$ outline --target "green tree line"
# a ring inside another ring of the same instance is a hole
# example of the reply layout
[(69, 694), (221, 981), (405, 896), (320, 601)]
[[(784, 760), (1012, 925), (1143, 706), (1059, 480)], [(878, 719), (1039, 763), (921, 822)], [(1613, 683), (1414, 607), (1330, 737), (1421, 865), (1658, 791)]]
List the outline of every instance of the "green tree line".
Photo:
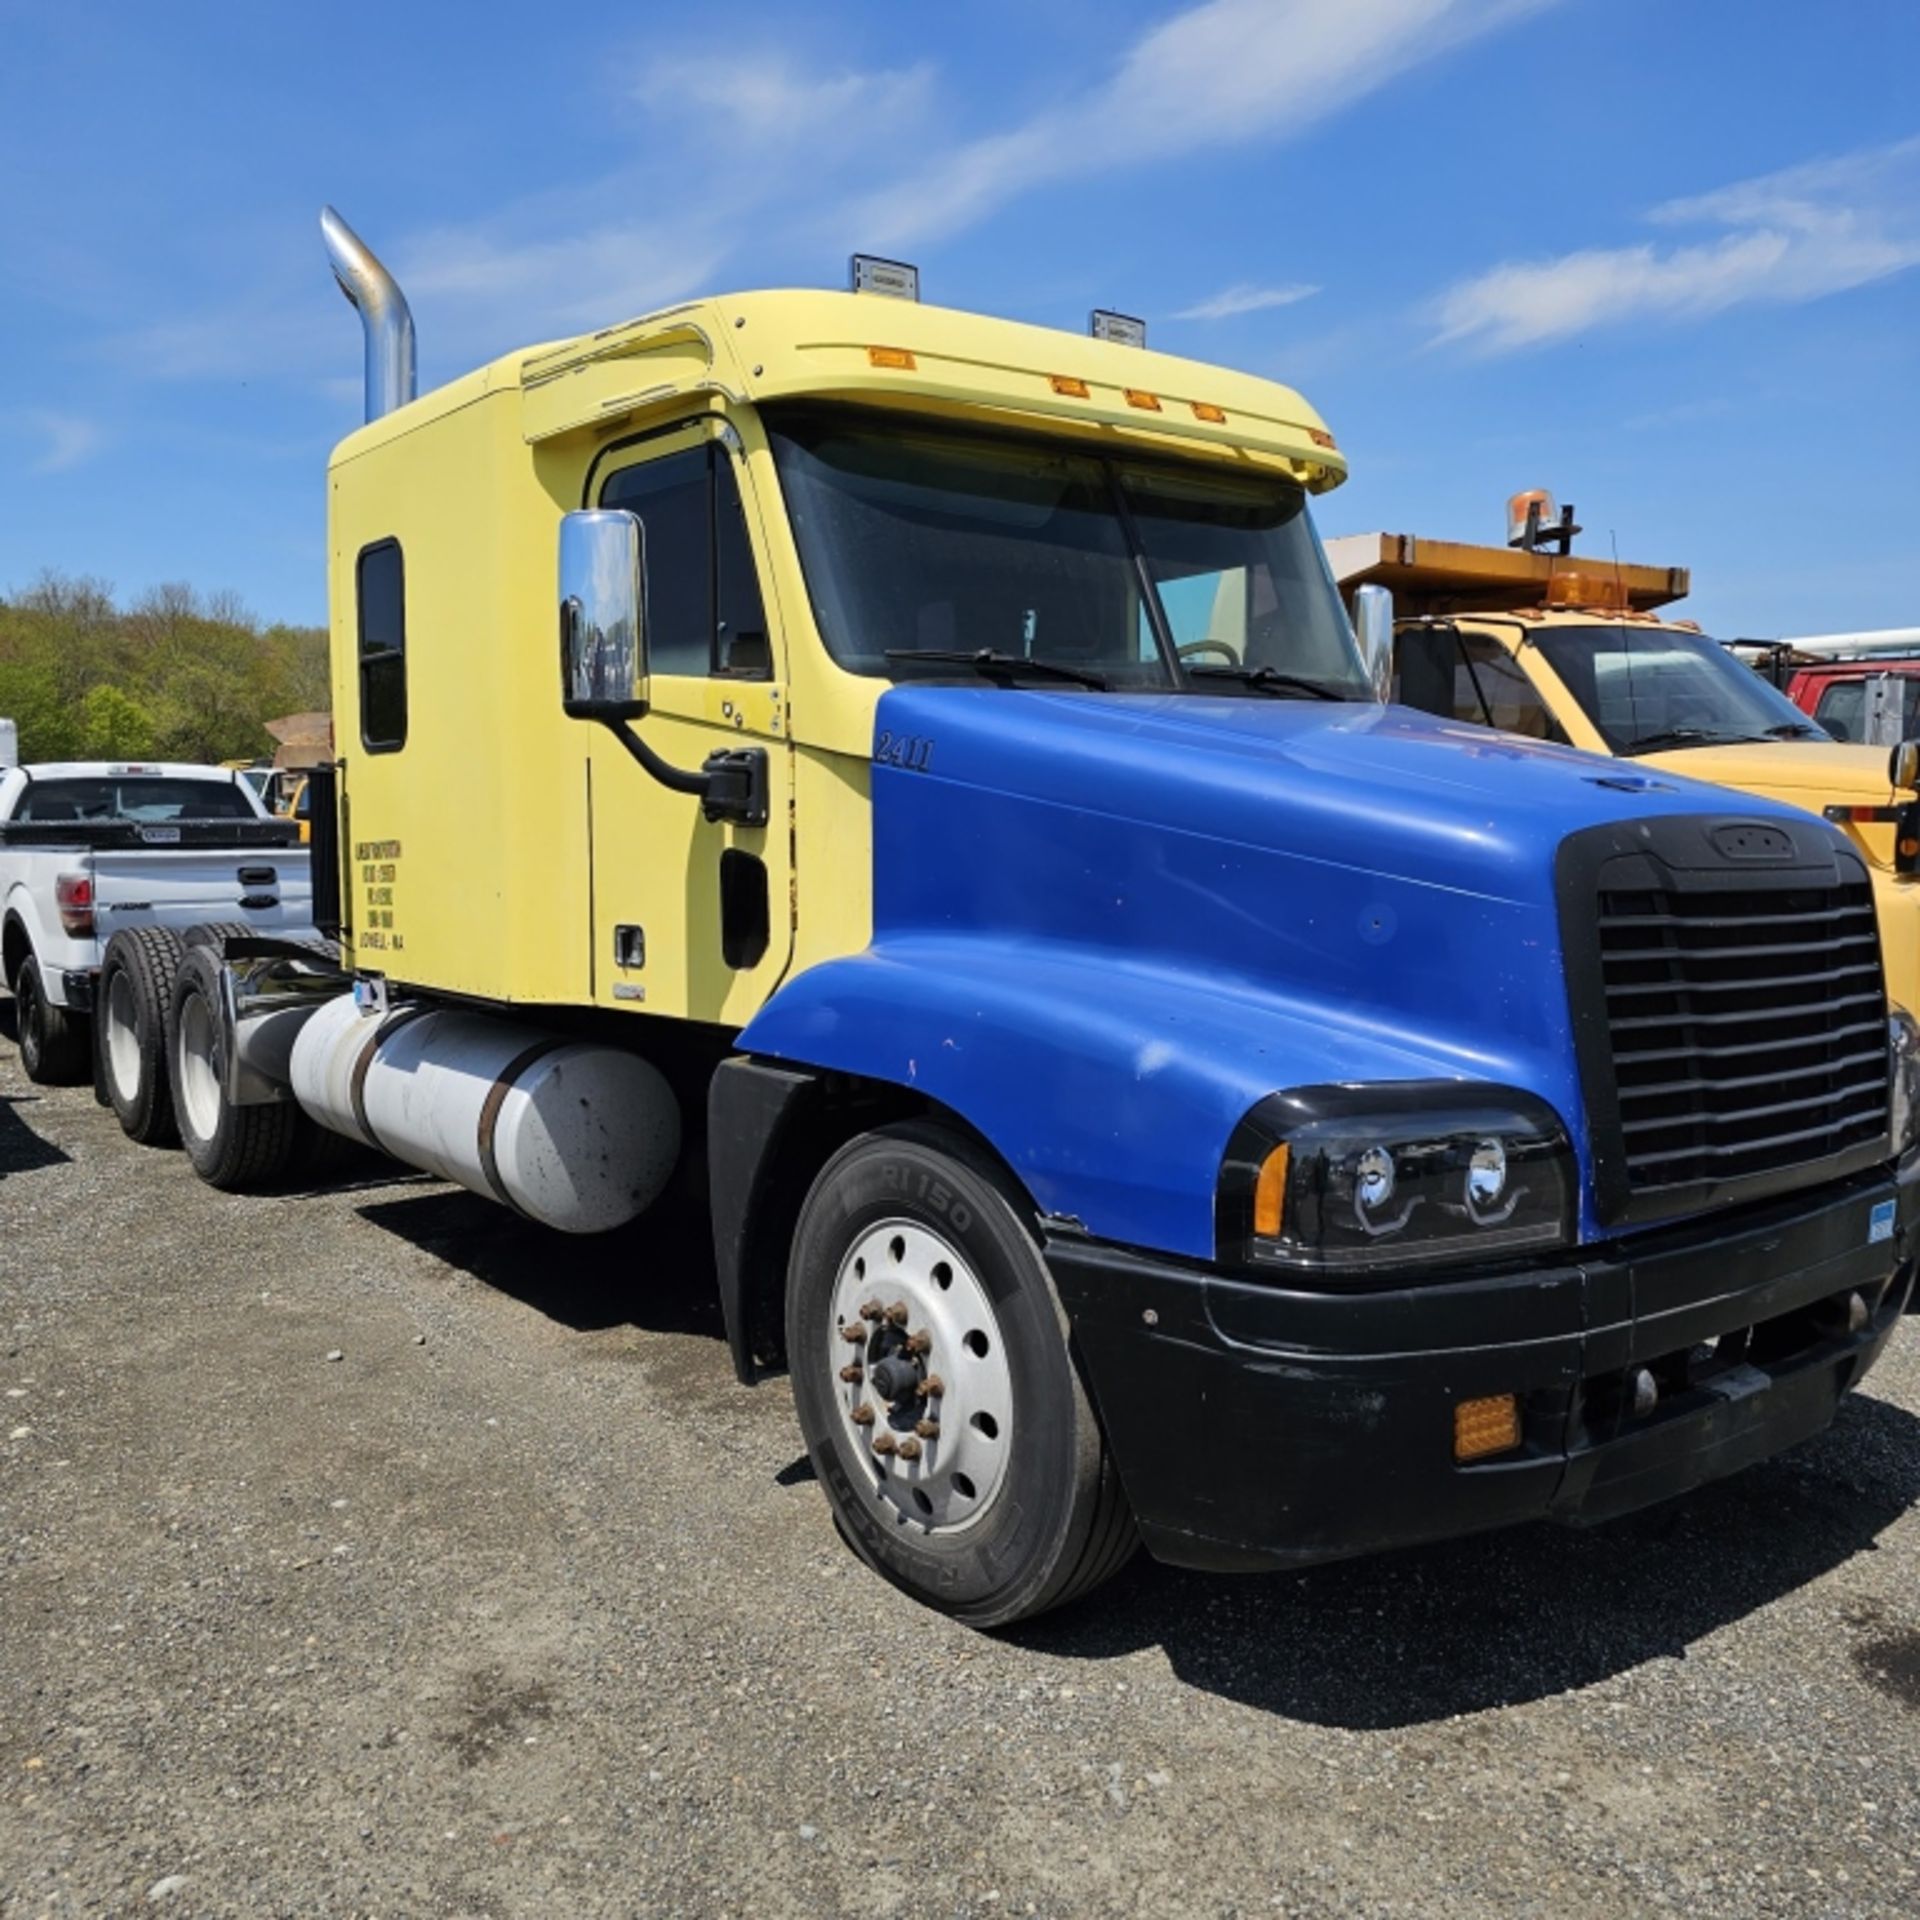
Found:
[(157, 758), (212, 762), (271, 753), (265, 720), (330, 706), (325, 629), (261, 624), (231, 594), (204, 596), (182, 583), (158, 586), (123, 610), (103, 582), (48, 573), (27, 590), (0, 601), (0, 714), (18, 721), (22, 761)]

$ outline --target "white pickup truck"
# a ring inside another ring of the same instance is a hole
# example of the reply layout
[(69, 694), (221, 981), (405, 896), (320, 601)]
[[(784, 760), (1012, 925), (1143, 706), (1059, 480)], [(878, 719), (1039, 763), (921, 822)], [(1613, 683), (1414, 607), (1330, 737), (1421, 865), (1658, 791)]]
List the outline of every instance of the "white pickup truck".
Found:
[(124, 929), (155, 929), (154, 939), (177, 942), (177, 931), (209, 922), (268, 936), (301, 936), (311, 932), (309, 857), (294, 823), (269, 815), (248, 783), (231, 770), (200, 765), (73, 762), (0, 770), (0, 976), (14, 996), (22, 1063), (30, 1079), (43, 1083), (85, 1080), (92, 1064), (88, 1019), (94, 1009), (102, 962), (112, 935)]

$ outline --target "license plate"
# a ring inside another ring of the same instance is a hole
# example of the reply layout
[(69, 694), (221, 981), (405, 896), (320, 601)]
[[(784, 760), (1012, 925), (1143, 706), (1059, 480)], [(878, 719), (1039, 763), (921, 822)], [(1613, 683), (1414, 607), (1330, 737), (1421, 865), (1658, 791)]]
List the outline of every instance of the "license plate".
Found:
[(147, 844), (178, 844), (181, 839), (181, 832), (178, 827), (158, 826), (147, 826), (139, 829), (140, 838)]
[(1875, 1204), (1870, 1211), (1867, 1240), (1869, 1245), (1892, 1240), (1895, 1228), (1896, 1202), (1890, 1199)]

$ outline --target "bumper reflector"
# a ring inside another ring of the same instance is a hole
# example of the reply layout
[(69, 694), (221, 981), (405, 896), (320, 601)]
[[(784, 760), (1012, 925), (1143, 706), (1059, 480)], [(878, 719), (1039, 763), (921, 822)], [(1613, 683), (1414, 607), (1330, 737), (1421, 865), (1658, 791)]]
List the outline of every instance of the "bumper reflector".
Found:
[(1462, 1401), (1454, 1409), (1454, 1449), (1456, 1460), (1467, 1461), (1517, 1448), (1522, 1443), (1517, 1395), (1508, 1394)]

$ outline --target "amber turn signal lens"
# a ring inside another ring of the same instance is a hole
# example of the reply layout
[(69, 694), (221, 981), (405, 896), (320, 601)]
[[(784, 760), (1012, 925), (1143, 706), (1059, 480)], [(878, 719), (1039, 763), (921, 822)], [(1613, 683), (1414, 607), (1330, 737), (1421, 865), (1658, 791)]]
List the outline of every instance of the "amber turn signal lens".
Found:
[(1157, 396), (1148, 391), (1128, 388), (1124, 390), (1125, 399), (1130, 406), (1138, 409), (1158, 412), (1162, 411), (1161, 402)]
[(1087, 382), (1079, 378), (1070, 376), (1052, 375), (1050, 379), (1050, 384), (1054, 392), (1061, 395), (1085, 399), (1091, 396)]
[(1284, 1222), (1285, 1191), (1289, 1164), (1289, 1147), (1283, 1143), (1272, 1150), (1263, 1163), (1257, 1177), (1254, 1200), (1254, 1231), (1256, 1236), (1271, 1239), (1280, 1236)]
[(1454, 1452), (1457, 1460), (1464, 1461), (1512, 1450), (1521, 1444), (1521, 1433), (1517, 1397), (1511, 1393), (1459, 1402), (1454, 1409)]
[(1227, 417), (1223, 409), (1213, 403), (1201, 402), (1193, 402), (1190, 407), (1195, 417), (1202, 421), (1217, 424), (1226, 424)]
[(887, 368), (903, 370), (915, 370), (917, 363), (912, 351), (891, 347), (871, 346), (868, 350), (870, 364), (877, 368)]

